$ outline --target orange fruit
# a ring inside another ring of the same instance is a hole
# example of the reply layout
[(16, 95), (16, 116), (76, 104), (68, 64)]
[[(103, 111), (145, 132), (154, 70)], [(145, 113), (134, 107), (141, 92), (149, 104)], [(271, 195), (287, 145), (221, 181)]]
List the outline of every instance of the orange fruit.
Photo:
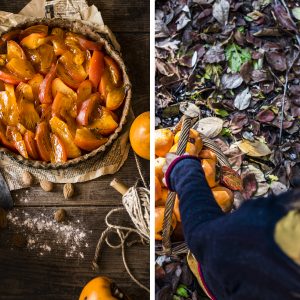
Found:
[(149, 111), (141, 114), (135, 119), (131, 126), (129, 136), (131, 145), (136, 154), (145, 159), (150, 160), (150, 113)]
[(157, 177), (155, 175), (155, 201), (157, 201), (161, 199), (162, 195), (162, 190), (161, 185)]
[(164, 128), (163, 129), (159, 129), (155, 130), (155, 155), (159, 157), (165, 157), (165, 156), (169, 151), (173, 144), (174, 139), (174, 135), (170, 129)]
[(212, 151), (208, 149), (202, 149), (199, 154), (199, 158), (204, 159), (211, 159), (215, 161), (216, 162), (217, 162), (217, 158), (216, 154)]
[[(155, 239), (158, 240), (162, 240), (162, 232), (164, 216), (165, 208), (163, 207), (156, 207), (155, 210)], [(173, 213), (172, 217), (171, 228), (172, 226), (171, 230), (172, 232), (175, 228), (177, 223), (175, 215)]]
[[(197, 149), (198, 153), (200, 152), (203, 146), (203, 142), (201, 138), (200, 133), (198, 132), (194, 129), (190, 129), (189, 142), (195, 145), (196, 149)], [(179, 143), (179, 142), (181, 131), (178, 131), (175, 136), (174, 138), (174, 142), (175, 144)]]
[(216, 186), (217, 185), (216, 176), (216, 162), (212, 159), (203, 159), (201, 162), (203, 170), (204, 171), (206, 180), (210, 188), (212, 188)]
[(212, 192), (215, 199), (218, 204), (224, 212), (228, 212), (231, 211), (233, 205), (234, 197), (233, 192), (229, 189), (225, 187), (221, 186), (217, 186), (212, 189)]
[[(198, 152), (197, 147), (193, 144), (189, 142), (188, 141), (187, 146), (185, 152), (189, 154), (190, 155), (197, 156)], [(169, 152), (171, 152), (176, 153), (178, 146), (178, 144), (174, 144), (176, 145), (173, 145)]]
[(156, 201), (156, 206), (165, 206), (169, 191), (167, 188), (162, 188), (161, 192), (161, 196), (162, 195), (160, 200)]
[(112, 287), (112, 282), (109, 278), (105, 277), (96, 277), (86, 284), (82, 291), (80, 295), (79, 300), (99, 300), (103, 299), (110, 300), (116, 300), (119, 298), (117, 298), (112, 294), (112, 290), (111, 285)]
[(181, 222), (181, 217), (179, 207), (179, 199), (178, 195), (176, 195), (174, 207), (174, 211), (173, 211), (176, 217), (177, 221), (177, 222)]
[(159, 180), (161, 182), (164, 176), (163, 171), (164, 170), (162, 170), (166, 160), (163, 157), (159, 157), (155, 159), (155, 175)]

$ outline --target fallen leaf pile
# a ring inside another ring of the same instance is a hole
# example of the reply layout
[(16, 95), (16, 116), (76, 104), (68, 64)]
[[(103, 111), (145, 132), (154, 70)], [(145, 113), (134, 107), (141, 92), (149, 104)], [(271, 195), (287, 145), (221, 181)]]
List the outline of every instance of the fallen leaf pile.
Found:
[(208, 300), (204, 293), (198, 286), (194, 278), (192, 273), (189, 268), (187, 263), (186, 258), (174, 257), (159, 256), (156, 260), (155, 270), (156, 282), (156, 295), (155, 299), (160, 300)]
[(198, 131), (213, 139), (227, 156), (234, 169), (242, 175), (244, 188), (243, 197), (247, 199), (272, 193), (277, 194), (290, 188), (300, 172), (300, 49), (300, 1), (284, 1), (258, 0), (254, 1), (228, 0), (157, 0), (155, 13), (156, 23), (156, 127), (169, 127), (174, 125), (180, 120), (179, 103), (183, 101), (191, 101), (201, 108), (201, 120), (197, 127)]

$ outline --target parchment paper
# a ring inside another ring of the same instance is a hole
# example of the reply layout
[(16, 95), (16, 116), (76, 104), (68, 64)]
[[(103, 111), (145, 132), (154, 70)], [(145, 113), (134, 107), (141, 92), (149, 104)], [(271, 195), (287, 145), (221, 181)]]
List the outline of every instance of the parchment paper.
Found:
[[(29, 167), (20, 164), (8, 158), (0, 153), (0, 169), (9, 186), (10, 190), (14, 190), (23, 188), (22, 179), (22, 173), (26, 170), (33, 174), (38, 181), (42, 179), (57, 183), (72, 183), (88, 181), (107, 174), (114, 174), (121, 168), (128, 156), (130, 146), (128, 142), (128, 138), (130, 126), (134, 118), (133, 112), (131, 111), (126, 125), (117, 140), (105, 152), (101, 153), (87, 161), (73, 167), (67, 169), (55, 170), (47, 170)], [(89, 25), (93, 26), (97, 32), (104, 34), (110, 39), (116, 50), (120, 51), (120, 47), (115, 37), (111, 31), (104, 23), (100, 11), (93, 5), (89, 7), (85, 0), (32, 0), (17, 14), (0, 11), (0, 33), (7, 30), (8, 28), (31, 19), (46, 17), (51, 18), (55, 17), (81, 20)]]

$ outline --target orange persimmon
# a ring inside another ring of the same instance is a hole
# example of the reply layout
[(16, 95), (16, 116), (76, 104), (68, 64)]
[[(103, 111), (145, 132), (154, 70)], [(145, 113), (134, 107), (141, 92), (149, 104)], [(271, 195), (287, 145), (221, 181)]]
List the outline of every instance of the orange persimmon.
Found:
[(150, 112), (144, 112), (137, 117), (132, 124), (130, 129), (130, 133), (129, 136), (131, 145), (136, 154), (140, 156), (145, 159), (150, 159)]

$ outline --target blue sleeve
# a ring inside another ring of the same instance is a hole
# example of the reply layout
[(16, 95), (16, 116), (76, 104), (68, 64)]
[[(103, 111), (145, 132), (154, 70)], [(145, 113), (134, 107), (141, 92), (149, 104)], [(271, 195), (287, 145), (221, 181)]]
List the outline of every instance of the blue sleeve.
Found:
[(168, 179), (171, 189), (175, 191), (178, 195), (181, 203), (179, 204), (183, 228), (186, 241), (190, 249), (197, 248), (199, 243), (199, 238), (201, 235), (201, 229), (205, 226), (201, 226), (208, 222), (224, 216), (224, 214), (216, 202), (210, 188), (207, 183), (199, 160), (198, 160), (187, 157), (177, 162), (172, 169)]

